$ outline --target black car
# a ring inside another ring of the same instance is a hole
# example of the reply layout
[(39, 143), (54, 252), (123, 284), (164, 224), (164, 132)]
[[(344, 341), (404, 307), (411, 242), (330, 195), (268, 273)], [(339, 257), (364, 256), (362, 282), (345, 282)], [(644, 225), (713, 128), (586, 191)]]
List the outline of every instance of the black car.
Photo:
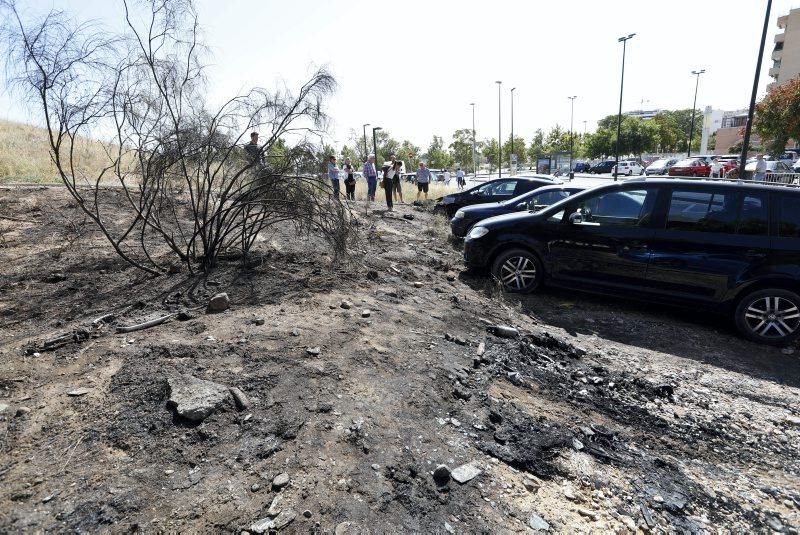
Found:
[(470, 228), (479, 221), (491, 217), (517, 211), (540, 210), (584, 189), (583, 187), (555, 185), (541, 187), (506, 201), (473, 205), (462, 208), (457, 211), (451, 221), (451, 230), (455, 237), (462, 238), (468, 234)]
[(591, 168), (591, 165), (587, 162), (580, 162), (576, 163), (573, 170), (574, 172), (578, 172), (585, 173), (590, 172)]
[(543, 283), (712, 310), (732, 315), (740, 332), (750, 340), (779, 345), (800, 337), (800, 191), (789, 187), (704, 181), (678, 182), (667, 179), (636, 179), (595, 188), (575, 195), (537, 213), (516, 213), (487, 219), (474, 226), (466, 238), (464, 252), (467, 265), (474, 268), (489, 268), (508, 292), (531, 292)]
[(540, 175), (527, 177), (519, 176), (497, 179), (489, 181), (465, 191), (447, 195), (439, 199), (435, 207), (436, 211), (444, 211), (448, 217), (452, 218), (458, 209), (470, 205), (491, 202), (504, 201), (545, 185), (551, 185), (560, 183), (549, 177)]
[(589, 170), (590, 173), (595, 174), (611, 173), (616, 163), (614, 160), (607, 160), (594, 165)]

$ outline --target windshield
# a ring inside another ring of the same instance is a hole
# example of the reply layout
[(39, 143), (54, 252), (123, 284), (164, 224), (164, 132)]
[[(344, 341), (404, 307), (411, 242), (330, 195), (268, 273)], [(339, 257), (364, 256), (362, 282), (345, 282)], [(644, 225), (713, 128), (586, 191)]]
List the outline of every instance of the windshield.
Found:
[(676, 164), (677, 167), (687, 167), (699, 165), (700, 163), (698, 160), (694, 159), (683, 159)]
[(648, 166), (651, 167), (662, 167), (668, 164), (669, 160), (665, 159), (660, 159), (653, 162)]

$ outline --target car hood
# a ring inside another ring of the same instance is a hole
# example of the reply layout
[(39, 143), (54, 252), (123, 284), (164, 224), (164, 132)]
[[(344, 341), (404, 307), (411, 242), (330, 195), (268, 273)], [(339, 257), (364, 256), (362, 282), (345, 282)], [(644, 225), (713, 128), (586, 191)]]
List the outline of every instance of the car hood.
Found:
[(540, 217), (540, 213), (536, 213), (529, 211), (520, 211), (499, 215), (485, 219), (479, 222), (477, 226), (485, 227), (491, 230), (491, 229), (496, 227), (512, 225), (516, 222), (528, 221)]
[(509, 207), (505, 206), (503, 202), (492, 202), (488, 203), (482, 203), (468, 206), (460, 209), (466, 214), (471, 215), (477, 213), (481, 213), (502, 212), (506, 211), (510, 209)]

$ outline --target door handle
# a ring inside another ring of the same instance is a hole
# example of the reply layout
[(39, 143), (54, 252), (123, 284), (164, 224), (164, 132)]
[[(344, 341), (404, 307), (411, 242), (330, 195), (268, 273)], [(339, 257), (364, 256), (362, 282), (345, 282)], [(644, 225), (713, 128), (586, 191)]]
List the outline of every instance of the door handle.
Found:
[(766, 257), (766, 254), (760, 252), (756, 250), (746, 250), (745, 256), (750, 259), (762, 259)]

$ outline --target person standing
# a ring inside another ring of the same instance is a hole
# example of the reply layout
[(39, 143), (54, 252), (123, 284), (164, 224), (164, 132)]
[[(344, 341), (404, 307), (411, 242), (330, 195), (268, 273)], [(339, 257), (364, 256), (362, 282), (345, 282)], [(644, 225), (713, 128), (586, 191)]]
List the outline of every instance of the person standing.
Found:
[(763, 181), (766, 179), (767, 163), (764, 159), (763, 154), (758, 154), (757, 157), (753, 179), (757, 181)]
[(331, 182), (333, 192), (332, 193), (334, 197), (338, 199), (340, 193), (339, 170), (336, 164), (336, 158), (334, 155), (330, 155), (328, 165), (328, 176)]
[(383, 175), (382, 186), (384, 189), (388, 211), (393, 211), (393, 201), (394, 179), (398, 177), (401, 168), (400, 163), (396, 161), (392, 161), (391, 163), (385, 163), (383, 167)]
[(424, 162), (419, 162), (419, 168), (416, 174), (416, 179), (418, 191), (416, 199), (419, 200), (422, 193), (424, 193), (425, 200), (429, 199), (428, 198), (429, 184), (431, 179), (431, 175), (430, 170), (427, 169)]
[(713, 157), (710, 168), (710, 178), (721, 178), (722, 174), (723, 165), (719, 162), (717, 157)]
[(443, 177), (445, 185), (445, 186), (449, 186), (451, 179), (451, 174), (447, 168), (444, 169)]
[(365, 162), (362, 172), (367, 182), (367, 193), (368, 201), (375, 201), (375, 195), (377, 187), (377, 173), (375, 165), (375, 154), (369, 154), (367, 162)]
[(463, 170), (459, 167), (458, 169), (457, 167), (456, 173), (457, 185), (459, 189), (463, 189), (465, 185), (464, 174)]
[(401, 176), (403, 168), (403, 161), (397, 160), (395, 155), (391, 155), (392, 163), (392, 169), (394, 170), (394, 174), (392, 178), (392, 189), (394, 196), (394, 201), (398, 202), (403, 203), (402, 189), (401, 182)]
[(248, 163), (253, 164), (263, 164), (263, 154), (259, 145), (259, 136), (258, 132), (252, 132), (250, 135), (250, 142), (244, 146), (248, 159)]
[(344, 181), (346, 190), (346, 199), (355, 201), (355, 194), (356, 182), (354, 174), (354, 168), (351, 163), (349, 158), (345, 158), (345, 160), (342, 169), (345, 179)]

